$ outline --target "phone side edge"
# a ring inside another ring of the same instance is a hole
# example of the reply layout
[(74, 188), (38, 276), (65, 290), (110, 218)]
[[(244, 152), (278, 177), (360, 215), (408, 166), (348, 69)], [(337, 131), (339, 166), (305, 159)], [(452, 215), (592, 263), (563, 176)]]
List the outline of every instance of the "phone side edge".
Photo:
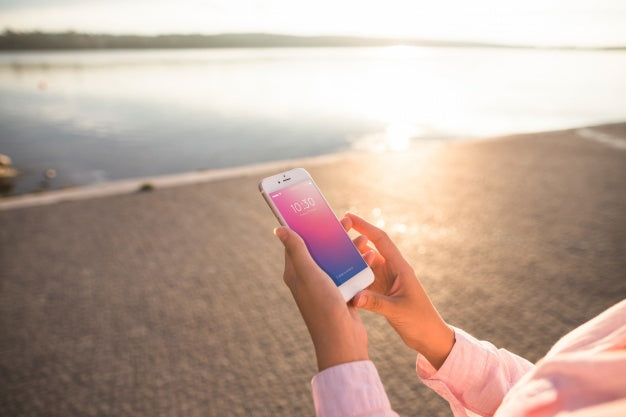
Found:
[(259, 188), (262, 196), (268, 206), (274, 215), (277, 219), (280, 225), (289, 227), (286, 223), (286, 222), (278, 210), (269, 197), (266, 191), (262, 186), (263, 180), (259, 183)]
[(345, 301), (347, 302), (354, 297), (357, 293), (366, 288), (373, 283), (375, 277), (372, 269), (368, 265), (367, 267), (351, 278), (342, 284), (338, 287)]

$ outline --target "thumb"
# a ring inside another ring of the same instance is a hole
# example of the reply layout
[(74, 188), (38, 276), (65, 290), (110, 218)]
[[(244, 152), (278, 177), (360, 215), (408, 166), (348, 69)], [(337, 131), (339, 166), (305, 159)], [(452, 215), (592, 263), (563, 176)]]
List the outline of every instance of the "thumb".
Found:
[(376, 292), (367, 289), (363, 290), (356, 295), (353, 302), (354, 306), (370, 311), (375, 312), (384, 316), (387, 316), (389, 309), (391, 305), (391, 301), (385, 296)]
[(311, 256), (302, 238), (295, 232), (289, 228), (284, 226), (274, 229), (274, 233), (281, 241), (285, 247), (287, 253), (293, 262), (296, 269), (313, 264), (316, 265)]

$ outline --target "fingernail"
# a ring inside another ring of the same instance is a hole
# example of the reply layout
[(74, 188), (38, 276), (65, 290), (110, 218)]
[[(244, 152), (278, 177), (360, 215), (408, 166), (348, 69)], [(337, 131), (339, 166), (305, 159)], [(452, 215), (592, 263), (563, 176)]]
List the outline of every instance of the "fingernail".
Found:
[(367, 301), (367, 296), (365, 295), (361, 295), (354, 301), (356, 301), (355, 303), (357, 307), (362, 307), (366, 305)]
[(287, 236), (287, 232), (284, 227), (279, 227), (274, 229), (274, 234), (282, 241), (284, 241), (285, 240)]

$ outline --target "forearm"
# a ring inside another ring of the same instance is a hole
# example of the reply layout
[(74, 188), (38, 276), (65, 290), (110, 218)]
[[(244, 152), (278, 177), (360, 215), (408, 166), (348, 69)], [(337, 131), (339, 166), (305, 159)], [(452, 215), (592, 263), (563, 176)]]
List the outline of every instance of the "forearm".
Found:
[(370, 360), (369, 359), (367, 348), (363, 346), (359, 346), (357, 342), (349, 335), (344, 335), (344, 337), (319, 337), (314, 340), (314, 344), (318, 370), (322, 371), (331, 367), (351, 362)]
[(406, 343), (412, 348), (425, 357), (428, 361), (435, 369), (439, 369), (443, 364), (451, 351), (455, 343), (455, 333), (453, 329), (446, 324), (430, 301), (429, 299), (427, 305), (423, 307), (423, 311), (417, 313), (416, 323), (419, 323), (419, 328), (414, 332), (420, 336), (410, 343)]
[(401, 314), (394, 318), (393, 324), (407, 346), (424, 356), (435, 369), (439, 369), (445, 361), (455, 342), (455, 332), (442, 318), (430, 300), (424, 289), (415, 277), (412, 283), (415, 288), (409, 306), (403, 309)]
[(298, 304), (313, 343), (319, 371), (344, 363), (367, 360), (369, 359), (367, 347), (367, 334), (356, 312), (347, 307), (342, 301), (340, 307), (327, 309), (326, 314), (317, 313), (313, 311), (309, 312), (304, 309), (314, 310), (317, 306)]

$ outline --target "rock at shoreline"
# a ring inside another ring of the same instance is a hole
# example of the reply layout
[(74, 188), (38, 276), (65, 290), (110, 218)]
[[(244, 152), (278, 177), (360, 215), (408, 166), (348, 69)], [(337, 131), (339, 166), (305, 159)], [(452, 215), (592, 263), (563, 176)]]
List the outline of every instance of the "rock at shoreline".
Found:
[(18, 171), (12, 167), (12, 160), (8, 155), (0, 154), (0, 180), (8, 180), (12, 179), (16, 177), (18, 173)]
[(55, 178), (57, 174), (55, 169), (49, 168), (50, 169), (46, 169), (43, 175), (46, 180), (50, 180)]

